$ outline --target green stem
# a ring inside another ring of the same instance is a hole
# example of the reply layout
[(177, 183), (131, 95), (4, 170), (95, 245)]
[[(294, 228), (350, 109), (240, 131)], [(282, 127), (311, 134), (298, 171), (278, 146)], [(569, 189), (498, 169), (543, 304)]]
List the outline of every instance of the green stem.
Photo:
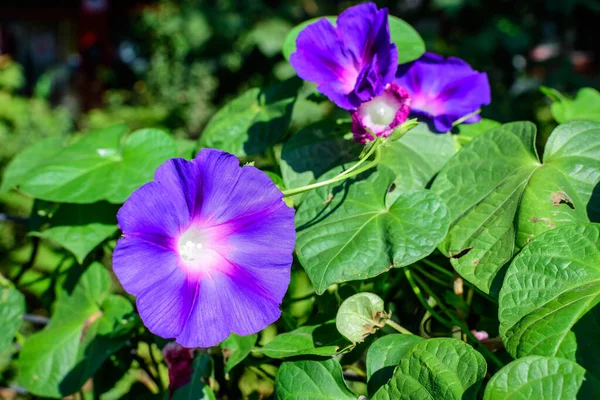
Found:
[(418, 274), (422, 275), (431, 280), (443, 286), (448, 287), (453, 287), (452, 283), (444, 281), (433, 274), (428, 272), (423, 269), (416, 269), (415, 267), (414, 271)]
[(156, 371), (157, 377), (157, 383), (160, 391), (162, 394), (165, 390), (161, 377), (159, 364), (156, 359), (154, 355), (152, 344), (153, 343), (147, 343), (148, 345), (149, 351), (149, 355), (152, 363)]
[(466, 115), (452, 123), (453, 128), (454, 127), (462, 123), (472, 117), (479, 114), (481, 111), (481, 109), (479, 109)]
[(453, 326), (451, 322), (448, 321), (430, 306), (426, 299), (424, 297), (422, 292), (419, 287), (416, 283), (409, 268), (404, 268), (404, 272), (409, 283), (414, 293), (417, 298), (428, 312), (441, 323), (449, 329), (452, 330)]
[(433, 262), (427, 259), (423, 259), (419, 261), (434, 269), (442, 273), (451, 278), (455, 278), (452, 272)]
[(413, 335), (413, 333), (408, 330), (397, 323), (391, 320), (392, 319), (388, 319), (385, 321), (385, 325), (386, 324), (394, 329), (399, 332), (403, 334)]
[[(374, 145), (372, 149), (366, 154), (364, 158), (360, 160), (351, 168), (330, 179), (305, 186), (283, 191), (284, 197), (295, 195), (340, 181), (353, 177), (375, 166), (379, 163), (381, 156), (380, 146)], [(375, 153), (375, 158), (368, 164), (356, 169), (356, 167), (364, 162), (374, 151)]]
[(434, 299), (442, 311), (451, 319), (451, 323), (456, 326), (460, 328), (470, 339), (476, 343), (481, 353), (485, 354), (490, 360), (500, 368), (504, 367), (504, 363), (497, 357), (478, 340), (466, 325), (459, 320), (440, 300), (426, 283), (419, 277), (415, 275), (415, 279), (418, 283), (427, 293), (430, 296)]

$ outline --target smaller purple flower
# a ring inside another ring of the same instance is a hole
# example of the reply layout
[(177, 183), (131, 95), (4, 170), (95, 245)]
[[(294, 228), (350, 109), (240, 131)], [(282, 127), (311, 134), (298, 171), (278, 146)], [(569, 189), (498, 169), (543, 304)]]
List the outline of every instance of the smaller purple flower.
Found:
[(362, 144), (375, 139), (374, 136), (381, 137), (388, 137), (396, 127), (403, 123), (407, 118), (410, 112), (410, 107), (411, 99), (408, 91), (394, 83), (390, 83), (386, 88), (382, 95), (376, 97), (360, 105), (359, 108), (350, 112), (352, 119), (352, 132), (356, 141)]
[(208, 347), (218, 344), (233, 332), (243, 336), (258, 332), (278, 319), (281, 313), (279, 306), (288, 288), (295, 238), (294, 211), (284, 203), (282, 193), (265, 173), (251, 166), (240, 166), (236, 156), (213, 149), (202, 149), (194, 160), (170, 159), (157, 169), (153, 181), (142, 186), (129, 197), (116, 216), (124, 236), (118, 242), (113, 255), (113, 270), (126, 291), (135, 296), (138, 311), (143, 322), (152, 333), (165, 338), (175, 338), (177, 343), (187, 348)]
[(360, 104), (382, 94), (387, 84), (393, 81), (398, 64), (398, 56), (396, 46), (390, 40), (387, 9), (378, 10), (374, 3), (365, 3), (347, 9), (338, 16), (335, 28), (327, 19), (322, 19), (308, 26), (300, 32), (296, 42), (297, 48), (290, 58), (291, 64), (302, 79), (316, 83), (318, 90), (341, 108), (352, 110), (358, 108)]
[[(410, 94), (412, 98), (411, 110), (414, 114), (432, 120), (436, 129), (441, 132), (446, 132), (452, 129), (452, 124), (459, 119), (478, 110), (481, 106), (489, 104), (491, 100), (490, 88), (487, 74), (473, 70), (467, 62), (455, 57), (446, 58), (432, 53), (425, 53), (421, 58), (413, 62), (399, 66), (396, 76), (395, 83), (405, 88)], [(468, 119), (464, 123), (473, 123), (479, 121), (481, 117), (476, 115)]]

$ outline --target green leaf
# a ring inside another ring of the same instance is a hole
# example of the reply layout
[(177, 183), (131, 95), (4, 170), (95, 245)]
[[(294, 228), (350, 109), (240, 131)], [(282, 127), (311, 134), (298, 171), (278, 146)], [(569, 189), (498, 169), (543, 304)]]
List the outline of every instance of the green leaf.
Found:
[(378, 339), (372, 343), (368, 350), (366, 362), (369, 393), (375, 393), (379, 388), (387, 383), (393, 375), (395, 368), (414, 345), (425, 339), (415, 335), (397, 334), (390, 334)]
[(241, 157), (260, 153), (280, 140), (289, 126), (293, 107), (301, 81), (294, 78), (278, 85), (266, 91), (256, 88), (250, 89), (219, 110), (211, 119), (200, 137), (200, 146), (220, 149)]
[(311, 355), (314, 356), (333, 356), (342, 347), (349, 343), (339, 334), (333, 322), (320, 325), (315, 325), (303, 326), (293, 331), (279, 334), (257, 351), (269, 357), (278, 359), (290, 357)]
[(451, 259), (452, 265), (463, 277), (485, 292), (497, 295), (503, 276), (504, 267), (518, 250), (540, 233), (558, 226), (580, 221), (585, 222), (589, 221), (586, 208), (595, 186), (600, 179), (600, 123), (578, 121), (564, 124), (555, 129), (547, 142), (543, 165), (539, 162), (535, 148), (535, 126), (527, 122), (510, 123), (488, 131), (476, 137), (446, 164), (435, 180), (431, 189), (443, 198), (451, 211), (452, 223), (448, 235), (439, 249)]
[(484, 400), (530, 399), (558, 400), (579, 398), (584, 399), (598, 398), (581, 396), (586, 392), (580, 391), (584, 381), (585, 369), (575, 363), (566, 359), (536, 356), (530, 356), (513, 361), (504, 367), (491, 378), (485, 390)]
[(54, 242), (72, 252), (81, 265), (86, 256), (106, 239), (117, 231), (116, 213), (119, 207), (105, 202), (100, 202), (87, 205), (71, 204), (61, 204), (56, 212), (50, 219), (48, 227), (40, 231), (32, 232), (31, 234)]
[[(322, 187), (307, 193), (296, 214), (297, 239), (296, 252), (317, 293), (322, 294), (330, 284), (374, 277), (394, 267), (406, 266), (430, 254), (446, 234), (449, 218), (446, 206), (431, 191), (421, 190), (401, 194), (392, 204), (386, 204), (388, 189), (395, 178), (393, 173), (387, 168), (380, 166), (375, 170), (366, 171), (361, 181), (356, 178)], [(321, 179), (327, 179), (342, 171), (341, 166), (325, 174)]]
[(208, 354), (200, 354), (194, 359), (193, 366), (194, 371), (190, 379), (190, 383), (176, 390), (170, 400), (216, 400), (216, 397), (207, 382), (211, 374), (213, 366), (211, 356)]
[(580, 120), (586, 120), (600, 122), (600, 92), (592, 88), (581, 88), (574, 99), (569, 99), (556, 90), (545, 87), (542, 91), (554, 101), (551, 106), (551, 111), (554, 118), (559, 124), (567, 121)]
[(447, 400), (461, 400), (475, 399), (480, 386), (486, 372), (486, 362), (482, 355), (476, 351), (469, 345), (457, 339), (445, 338), (439, 338), (422, 341), (413, 345), (401, 359), (390, 381), (378, 390), (371, 400), (393, 400), (408, 399), (423, 400), (427, 399), (434, 400), (442, 399)]
[(57, 295), (56, 308), (48, 326), (43, 330), (30, 336), (25, 343), (19, 357), (20, 375), (20, 384), (30, 392), (45, 397), (59, 398), (76, 392), (95, 372), (110, 355), (124, 345), (133, 326), (130, 319), (133, 309), (130, 302), (121, 296), (110, 295), (110, 276), (101, 264), (93, 263), (83, 271), (78, 270), (65, 281), (63, 289)]
[(56, 154), (63, 146), (64, 138), (56, 137), (51, 137), (40, 141), (28, 147), (19, 153), (9, 162), (4, 171), (2, 182), (0, 184), (0, 194), (7, 192), (8, 190), (17, 186), (21, 183), (23, 179), (30, 171), (34, 171), (37, 167)]
[(18, 290), (14, 288), (12, 284), (0, 274), (0, 326), (2, 327), (0, 330), (0, 353), (6, 350), (12, 344), (15, 333), (19, 330), (25, 310), (25, 298)]
[(324, 361), (306, 361), (284, 362), (279, 369), (276, 377), (275, 386), (276, 395), (279, 400), (307, 400), (311, 399), (336, 400), (356, 400), (357, 396), (348, 390), (344, 381), (342, 368), (337, 361), (331, 359)]
[(401, 19), (394, 16), (389, 16), (388, 18), (391, 40), (391, 42), (396, 44), (398, 52), (398, 64), (403, 64), (420, 58), (425, 53), (425, 45), (423, 40), (415, 29), (410, 25)]
[[(398, 63), (401, 64), (418, 59), (425, 51), (425, 45), (423, 40), (414, 28), (404, 21), (399, 18), (392, 16), (388, 17), (391, 41), (397, 45), (398, 55)], [(286, 60), (289, 60), (291, 55), (296, 51), (296, 40), (301, 31), (307, 26), (325, 17), (332, 25), (336, 25), (337, 16), (326, 16), (312, 19), (304, 22), (291, 29), (284, 42), (282, 51)]]
[(597, 361), (600, 357), (599, 339), (600, 335), (600, 258), (600, 224), (579, 224), (556, 228), (535, 238), (515, 258), (509, 267), (500, 293), (499, 304), (500, 333), (507, 350), (516, 358), (529, 355), (556, 356), (574, 360), (600, 379), (600, 366)]
[[(357, 143), (353, 140), (344, 138), (350, 131), (350, 125), (332, 120), (321, 120), (300, 130), (284, 143), (282, 150), (280, 166), (283, 180), (287, 189), (295, 188), (307, 185), (314, 182), (317, 178), (334, 167), (357, 159), (364, 146)], [(295, 203), (299, 203), (302, 194), (293, 196)]]
[(383, 148), (381, 164), (391, 169), (396, 176), (394, 183), (394, 191), (396, 195), (412, 190), (424, 188), (456, 152), (456, 148), (451, 133), (435, 134), (428, 129), (427, 124), (420, 123), (417, 127), (413, 128), (400, 139), (389, 144)]
[(119, 125), (94, 132), (63, 149), (27, 173), (20, 183), (22, 190), (36, 198), (49, 201), (73, 203), (92, 203), (102, 200), (106, 200), (112, 203), (123, 203), (132, 192), (152, 179), (154, 172), (158, 166), (168, 159), (176, 156), (176, 146), (174, 141), (166, 132), (155, 129), (145, 129), (134, 132), (121, 143), (126, 127)]
[(256, 334), (245, 336), (240, 336), (232, 333), (226, 340), (221, 343), (221, 346), (225, 360), (225, 373), (227, 373), (244, 360), (250, 353), (256, 342), (258, 336)]
[(364, 293), (358, 293), (346, 299), (339, 307), (336, 317), (336, 327), (341, 334), (353, 343), (363, 342), (366, 337), (385, 325), (385, 321), (390, 316), (385, 312), (383, 300), (378, 296), (373, 293)]
[(493, 120), (482, 118), (479, 122), (471, 124), (461, 124), (455, 128), (459, 134), (455, 136), (457, 141), (462, 145), (467, 143), (477, 136), (491, 129), (499, 127), (502, 124)]

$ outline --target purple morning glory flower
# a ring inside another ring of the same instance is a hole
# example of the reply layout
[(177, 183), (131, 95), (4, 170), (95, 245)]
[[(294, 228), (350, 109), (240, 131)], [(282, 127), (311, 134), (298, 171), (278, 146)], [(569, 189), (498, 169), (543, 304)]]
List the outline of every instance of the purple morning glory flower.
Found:
[(242, 335), (257, 333), (280, 317), (279, 306), (288, 287), (295, 239), (294, 211), (284, 203), (282, 194), (265, 173), (251, 166), (240, 167), (237, 158), (230, 154), (212, 149), (202, 149), (194, 160), (172, 159), (160, 166), (155, 173), (155, 180), (142, 186), (130, 196), (118, 213), (117, 218), (124, 237), (118, 241), (113, 257), (113, 268), (125, 290), (137, 298), (137, 307), (142, 320), (151, 332), (165, 338), (175, 338), (177, 343), (186, 347), (208, 347), (218, 344), (233, 332)]
[(350, 112), (352, 119), (352, 131), (355, 141), (362, 143), (373, 140), (377, 137), (388, 137), (396, 127), (403, 123), (407, 118), (410, 112), (410, 107), (411, 99), (409, 93), (403, 88), (394, 83), (390, 83), (381, 95), (361, 104), (358, 109)]
[[(425, 53), (421, 58), (413, 62), (399, 66), (396, 76), (395, 83), (407, 89), (412, 98), (411, 110), (415, 114), (433, 120), (435, 128), (441, 132), (446, 132), (451, 130), (453, 122), (477, 110), (483, 105), (489, 104), (491, 100), (490, 88), (487, 74), (473, 70), (465, 61), (455, 57), (446, 58), (432, 53)], [(479, 121), (481, 117), (477, 115), (468, 119), (465, 123), (473, 123)]]
[(300, 32), (296, 42), (297, 50), (290, 56), (290, 62), (301, 78), (318, 84), (317, 89), (341, 108), (352, 110), (358, 108), (360, 104), (382, 94), (386, 85), (393, 81), (397, 66), (398, 55), (396, 47), (390, 40), (387, 9), (378, 10), (374, 3), (365, 3), (347, 9), (338, 16), (335, 28), (327, 19), (322, 19), (308, 26)]

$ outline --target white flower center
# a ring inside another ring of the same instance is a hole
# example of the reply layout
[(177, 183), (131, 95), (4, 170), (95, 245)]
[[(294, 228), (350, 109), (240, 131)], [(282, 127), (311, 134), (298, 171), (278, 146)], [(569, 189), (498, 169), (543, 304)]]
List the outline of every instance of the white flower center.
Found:
[(179, 238), (178, 243), (178, 251), (180, 256), (183, 261), (190, 263), (196, 262), (200, 260), (205, 255), (206, 251), (205, 247), (203, 243), (203, 236), (198, 230), (189, 229)]
[(390, 104), (391, 102), (386, 97), (388, 96), (379, 96), (364, 104), (362, 106), (361, 114), (369, 116), (370, 122), (374, 125), (389, 126), (393, 121), (396, 115), (398, 109), (397, 104)]

